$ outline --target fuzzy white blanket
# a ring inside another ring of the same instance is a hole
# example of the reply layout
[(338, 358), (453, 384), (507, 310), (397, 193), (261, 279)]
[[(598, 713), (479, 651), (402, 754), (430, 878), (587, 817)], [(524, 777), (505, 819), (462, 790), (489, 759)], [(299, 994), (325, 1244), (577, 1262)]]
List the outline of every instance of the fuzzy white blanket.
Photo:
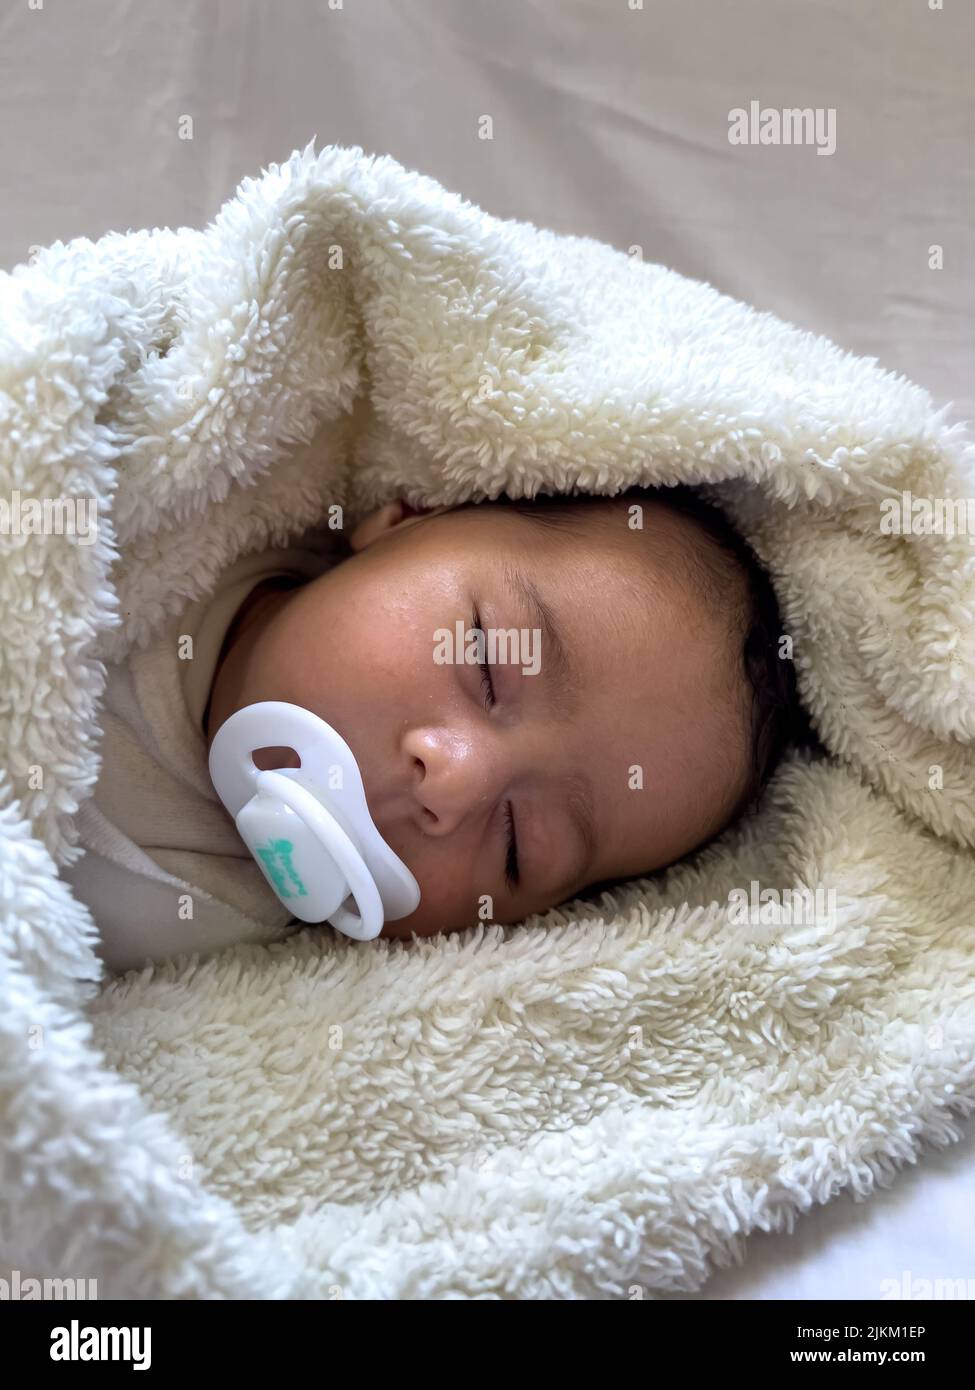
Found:
[[(932, 1144), (953, 1142), (975, 1101), (975, 550), (967, 535), (885, 534), (883, 499), (974, 497), (975, 446), (909, 381), (638, 256), (493, 217), (389, 159), (312, 145), (242, 185), (207, 229), (149, 230), (55, 244), (0, 278), (0, 498), (9, 505), (0, 579), (0, 1276), (97, 1278), (99, 1297), (636, 1297), (701, 1286), (711, 1268), (741, 1256), (749, 1230), (781, 1228), (846, 1187), (864, 1196)], [(359, 945), (315, 928), (271, 949), (244, 947), (107, 981), (92, 950), (96, 926), (57, 875), (75, 857), (73, 817), (97, 779), (102, 661), (123, 658), (245, 551), (283, 543), (341, 501), (353, 512), (396, 495), (431, 504), (553, 487), (601, 492), (674, 480), (704, 484), (744, 531), (774, 575), (805, 698), (830, 758), (789, 757), (759, 811), (692, 862), (591, 905), (417, 945)], [(96, 541), (15, 532), (28, 499), (97, 499)], [(831, 893), (831, 922), (790, 922), (786, 891)], [(764, 890), (778, 920), (742, 923), (735, 904)]]

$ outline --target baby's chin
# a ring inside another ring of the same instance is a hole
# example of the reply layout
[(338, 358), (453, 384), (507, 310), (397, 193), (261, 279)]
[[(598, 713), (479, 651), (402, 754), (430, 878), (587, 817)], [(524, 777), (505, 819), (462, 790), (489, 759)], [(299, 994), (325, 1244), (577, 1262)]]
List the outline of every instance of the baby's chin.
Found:
[(405, 922), (386, 922), (380, 934), (380, 938), (387, 940), (397, 940), (408, 941), (415, 935), (422, 938), (440, 934), (440, 929), (434, 926), (427, 927), (410, 925)]
[(442, 913), (424, 913), (422, 907), (408, 917), (385, 922), (380, 935), (381, 939), (400, 940), (409, 940), (414, 936), (425, 938), (452, 933), (468, 929), (472, 924), (467, 921), (459, 923), (454, 918)]

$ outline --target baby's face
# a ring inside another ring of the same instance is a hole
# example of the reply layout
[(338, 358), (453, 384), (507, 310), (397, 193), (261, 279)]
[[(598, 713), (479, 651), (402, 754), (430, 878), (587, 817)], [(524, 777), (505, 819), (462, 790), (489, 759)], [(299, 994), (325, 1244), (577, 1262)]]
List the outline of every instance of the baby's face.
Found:
[[(679, 859), (721, 828), (746, 783), (746, 714), (730, 638), (654, 546), (653, 534), (629, 529), (627, 507), (608, 500), (580, 514), (577, 532), (550, 531), (499, 505), (415, 515), (396, 502), (367, 519), (351, 537), (352, 555), (320, 578), (278, 599), (238, 654), (232, 647), (215, 680), (208, 736), (236, 709), (258, 700), (283, 700), (306, 707), (338, 728), (359, 763), (371, 815), (384, 839), (415, 875), (423, 895), (416, 913), (385, 926), (383, 936), (428, 935), (490, 921), (510, 923), (558, 904), (598, 881), (647, 873)], [(491, 629), (526, 629), (526, 643), (484, 671), (476, 663), (442, 661), (457, 626), (484, 630), (491, 662)], [(655, 507), (655, 532), (681, 546), (699, 543), (694, 523)]]

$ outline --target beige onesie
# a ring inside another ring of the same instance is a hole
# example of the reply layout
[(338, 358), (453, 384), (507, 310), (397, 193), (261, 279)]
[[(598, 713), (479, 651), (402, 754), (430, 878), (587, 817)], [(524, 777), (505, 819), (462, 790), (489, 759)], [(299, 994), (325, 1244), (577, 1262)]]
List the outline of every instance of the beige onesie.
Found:
[[(232, 943), (277, 941), (300, 925), (274, 895), (211, 785), (203, 718), (222, 643), (234, 617), (250, 590), (270, 576), (295, 573), (308, 582), (335, 564), (335, 549), (305, 549), (300, 545), (248, 555), (224, 571), (211, 594), (188, 607), (143, 650), (132, 652), (124, 662), (108, 665), (102, 720), (101, 770), (93, 795), (80, 808), (77, 824), (86, 855), (60, 873), (92, 913), (101, 935), (100, 954), (111, 971), (123, 971), (191, 950), (206, 954)], [(192, 636), (192, 659), (181, 658), (181, 639)]]

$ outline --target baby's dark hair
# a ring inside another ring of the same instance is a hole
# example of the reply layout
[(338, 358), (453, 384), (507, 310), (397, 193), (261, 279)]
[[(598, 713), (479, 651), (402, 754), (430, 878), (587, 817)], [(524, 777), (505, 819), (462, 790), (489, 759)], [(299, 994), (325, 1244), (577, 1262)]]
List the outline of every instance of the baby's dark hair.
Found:
[[(710, 544), (687, 548), (680, 554), (689, 576), (713, 611), (725, 611), (742, 636), (741, 665), (750, 695), (751, 712), (750, 763), (746, 787), (725, 823), (729, 824), (757, 802), (788, 746), (824, 751), (799, 700), (792, 656), (780, 655), (784, 633), (777, 599), (770, 578), (749, 544), (731, 524), (722, 511), (686, 485), (655, 488), (633, 487), (609, 500), (628, 505), (661, 504), (697, 522)], [(498, 498), (498, 502), (544, 526), (562, 529), (578, 520), (580, 507), (606, 500), (589, 494), (540, 494), (531, 499)]]

